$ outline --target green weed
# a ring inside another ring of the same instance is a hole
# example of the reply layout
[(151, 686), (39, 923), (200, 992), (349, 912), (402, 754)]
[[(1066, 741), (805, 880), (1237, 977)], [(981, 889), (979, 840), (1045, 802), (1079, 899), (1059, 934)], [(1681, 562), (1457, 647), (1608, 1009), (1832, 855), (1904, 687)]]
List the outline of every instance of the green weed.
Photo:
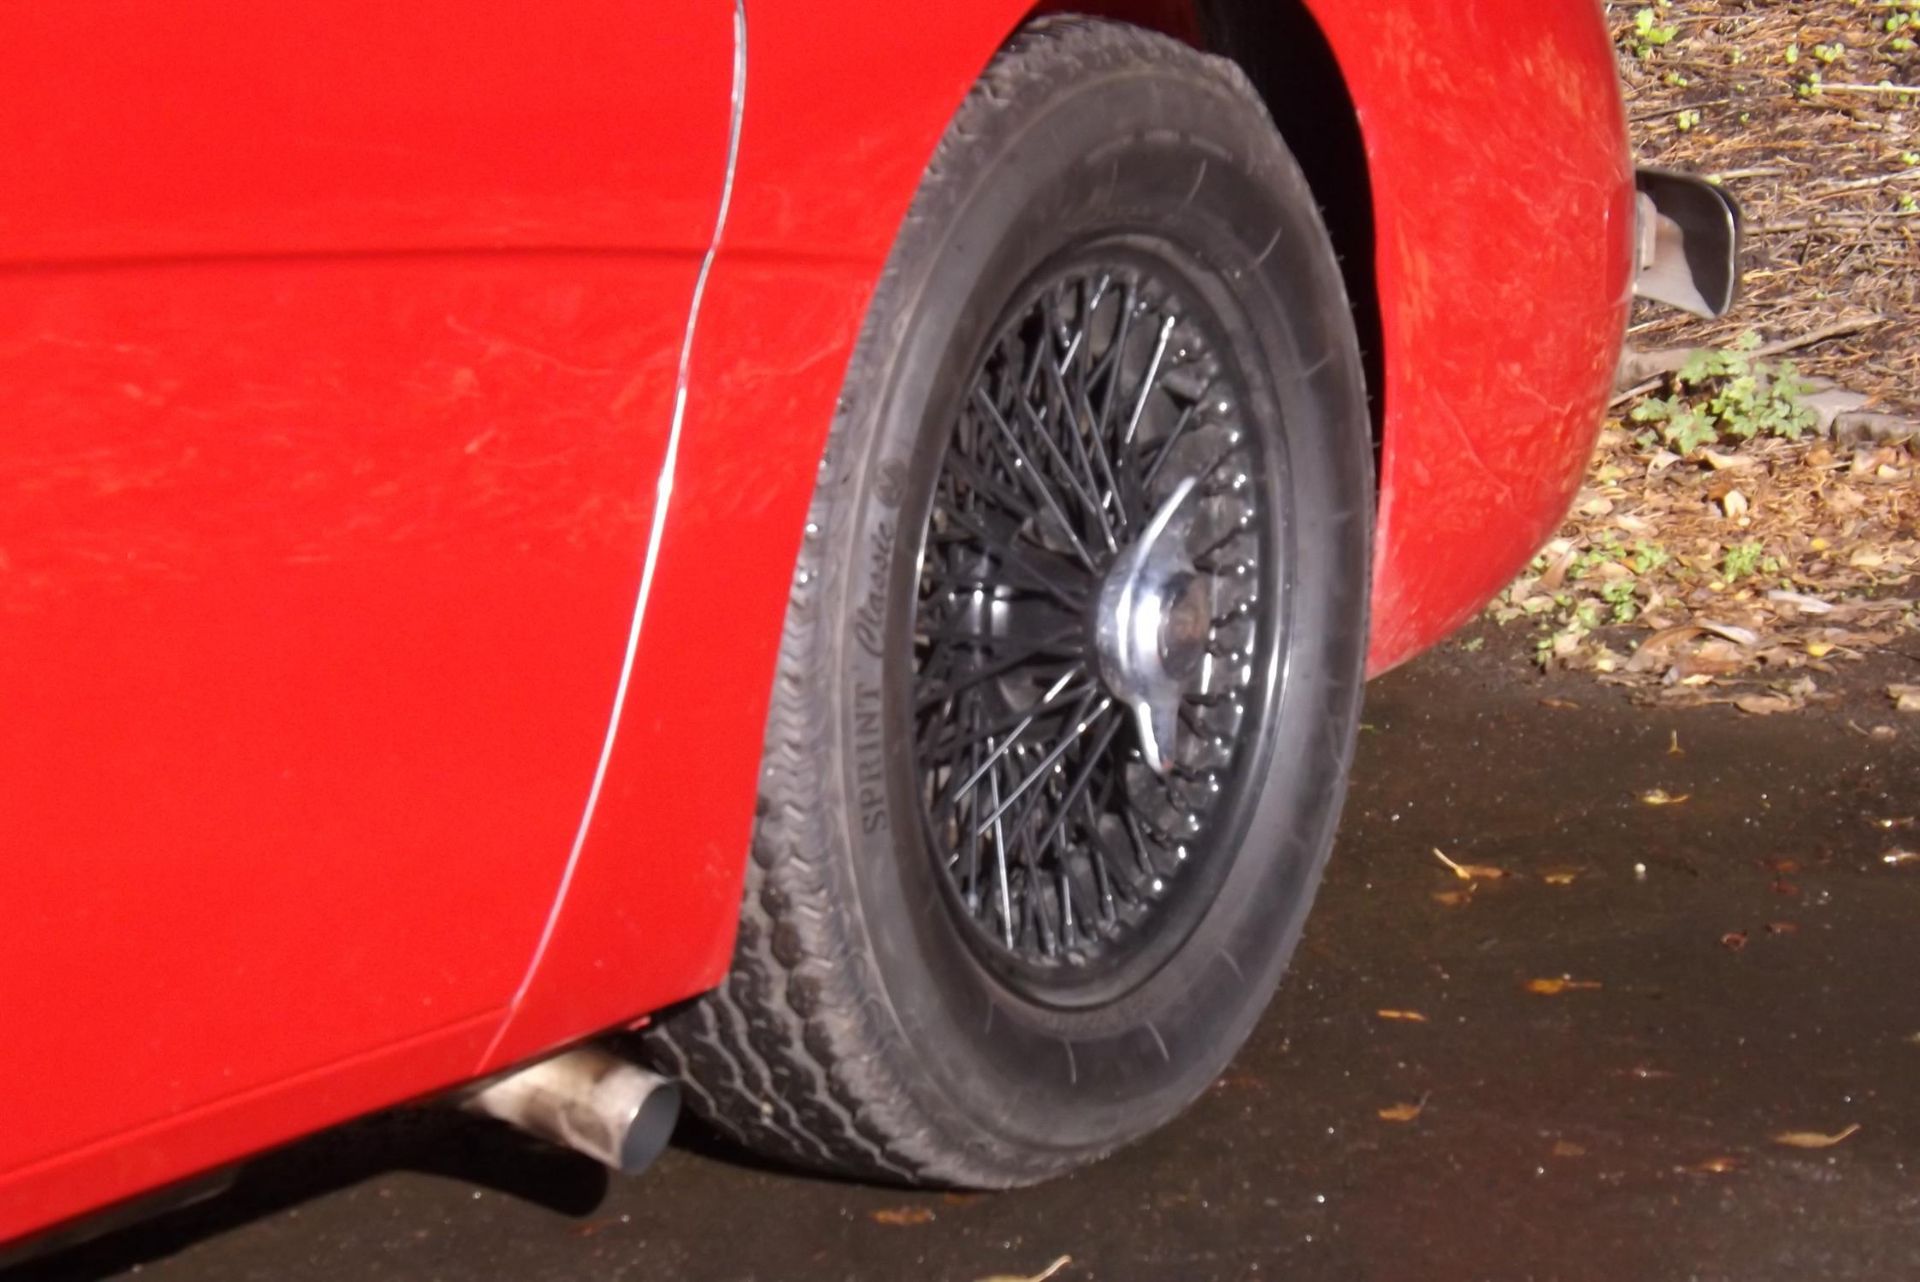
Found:
[(1678, 27), (1674, 25), (1660, 25), (1655, 7), (1643, 7), (1636, 12), (1626, 40), (1628, 49), (1636, 59), (1643, 61), (1651, 57), (1655, 50), (1672, 42), (1678, 34)]
[(1796, 440), (1817, 421), (1814, 413), (1802, 400), (1812, 389), (1790, 361), (1772, 363), (1752, 357), (1759, 344), (1758, 336), (1749, 332), (1728, 349), (1700, 349), (1672, 377), (1672, 395), (1647, 400), (1632, 411), (1632, 421), (1649, 425), (1670, 448), (1683, 455), (1724, 440), (1745, 441), (1765, 434)]

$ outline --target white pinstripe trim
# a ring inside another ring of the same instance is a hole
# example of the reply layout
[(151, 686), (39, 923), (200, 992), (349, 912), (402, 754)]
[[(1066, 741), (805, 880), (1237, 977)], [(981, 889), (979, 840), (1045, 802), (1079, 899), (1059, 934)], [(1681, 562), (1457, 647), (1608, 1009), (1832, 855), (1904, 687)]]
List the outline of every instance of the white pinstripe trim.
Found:
[(527, 969), (505, 1016), (480, 1063), (489, 1063), (511, 1025), (538, 972), (560, 919), (601, 795), (630, 686), (642, 627), (656, 571), (673, 488), (687, 401), (693, 344), (706, 286), (722, 240), (732, 198), (739, 151), (746, 84), (746, 29), (745, 0), (735, 0), (733, 22), (734, 41), (729, 136), (724, 180), (713, 231), (696, 278), (677, 367), (676, 385), (667, 446), (656, 485), (654, 506), (638, 592), (604, 738), (583, 811), (551, 909)]

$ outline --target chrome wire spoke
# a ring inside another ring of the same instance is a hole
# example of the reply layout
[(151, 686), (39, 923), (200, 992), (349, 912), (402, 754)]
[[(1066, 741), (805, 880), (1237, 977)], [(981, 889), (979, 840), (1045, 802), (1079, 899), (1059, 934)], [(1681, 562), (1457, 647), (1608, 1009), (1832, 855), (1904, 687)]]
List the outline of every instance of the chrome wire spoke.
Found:
[[(983, 821), (982, 827), (992, 825), (1056, 764), (1077, 741), (1113, 707), (1111, 696), (1101, 696), (1096, 700), (1092, 691), (1083, 699), (1071, 721), (1074, 727), (1053, 746), (1033, 769), (1024, 775), (998, 805), (994, 813)], [(1023, 822), (1042, 803), (1043, 798), (1038, 796), (1021, 814)], [(1016, 831), (1025, 825), (1018, 821), (1015, 825)]]
[[(1065, 701), (1078, 698), (1097, 689), (1092, 682), (1084, 679), (1084, 673), (1075, 668), (1064, 675), (1061, 682), (1077, 676), (1083, 678), (1082, 683), (1066, 684), (1056, 683), (1042, 699), (1041, 705), (1032, 710), (1009, 713), (991, 722), (929, 742), (924, 741), (923, 752), (929, 760), (944, 763), (947, 755), (962, 748), (971, 749), (983, 739), (1005, 737), (1016, 740), (1037, 721), (1049, 715), (1066, 712)], [(982, 766), (976, 766), (969, 778), (975, 783)]]
[[(1109, 553), (1119, 550), (1111, 525), (1106, 520), (1103, 506), (1087, 487), (1054, 440), (1045, 415), (1030, 403), (1022, 402), (1020, 408), (1031, 424), (1030, 436), (1044, 448), (1046, 458), (1054, 464), (1056, 474), (1066, 485), (1069, 494), (1077, 500), (1081, 510), (1091, 517)], [(1058, 418), (1069, 417), (1063, 413)]]
[(1151, 362), (1140, 384), (1132, 414), (1126, 431), (1122, 439), (1122, 445), (1130, 445), (1140, 424), (1148, 399), (1151, 394), (1176, 323), (1176, 318), (1169, 316), (1163, 320)]
[[(1090, 572), (1098, 573), (1099, 565), (1080, 539), (1060, 502), (999, 410), (981, 389), (976, 391), (976, 402), (987, 414), (992, 425), (997, 429), (1017, 460), (1021, 477), (1035, 492), (1059, 523), (1059, 529), (1071, 543), (1075, 553)], [(1039, 438), (1051, 446), (1043, 431)]]

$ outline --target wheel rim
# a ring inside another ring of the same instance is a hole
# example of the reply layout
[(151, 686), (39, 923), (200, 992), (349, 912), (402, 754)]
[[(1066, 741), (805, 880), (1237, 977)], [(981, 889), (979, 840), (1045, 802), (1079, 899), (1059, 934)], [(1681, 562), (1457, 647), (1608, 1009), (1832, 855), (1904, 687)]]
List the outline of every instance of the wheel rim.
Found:
[(935, 478), (920, 550), (912, 665), (915, 772), (924, 830), (950, 909), (975, 952), (1010, 985), (1042, 1001), (1066, 1004), (1107, 998), (1158, 964), (1191, 928), (1244, 833), (1286, 615), (1270, 460), (1244, 418), (1248, 390), (1225, 339), (1227, 326), (1192, 271), (1167, 248), (1132, 240), (1096, 246), (1042, 272), (1008, 305), (968, 379)]

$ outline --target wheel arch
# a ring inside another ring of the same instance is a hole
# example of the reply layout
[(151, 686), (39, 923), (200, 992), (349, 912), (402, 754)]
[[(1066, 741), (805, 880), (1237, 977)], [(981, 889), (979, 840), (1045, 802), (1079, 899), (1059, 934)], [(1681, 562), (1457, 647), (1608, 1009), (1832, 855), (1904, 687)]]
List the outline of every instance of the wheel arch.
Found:
[(1037, 5), (1028, 19), (1054, 12), (1086, 13), (1154, 29), (1230, 59), (1248, 76), (1312, 187), (1336, 249), (1360, 341), (1376, 452), (1380, 449), (1383, 429), (1386, 350), (1382, 332), (1372, 177), (1359, 113), (1347, 76), (1314, 13), (1300, 0), (1064, 0)]

